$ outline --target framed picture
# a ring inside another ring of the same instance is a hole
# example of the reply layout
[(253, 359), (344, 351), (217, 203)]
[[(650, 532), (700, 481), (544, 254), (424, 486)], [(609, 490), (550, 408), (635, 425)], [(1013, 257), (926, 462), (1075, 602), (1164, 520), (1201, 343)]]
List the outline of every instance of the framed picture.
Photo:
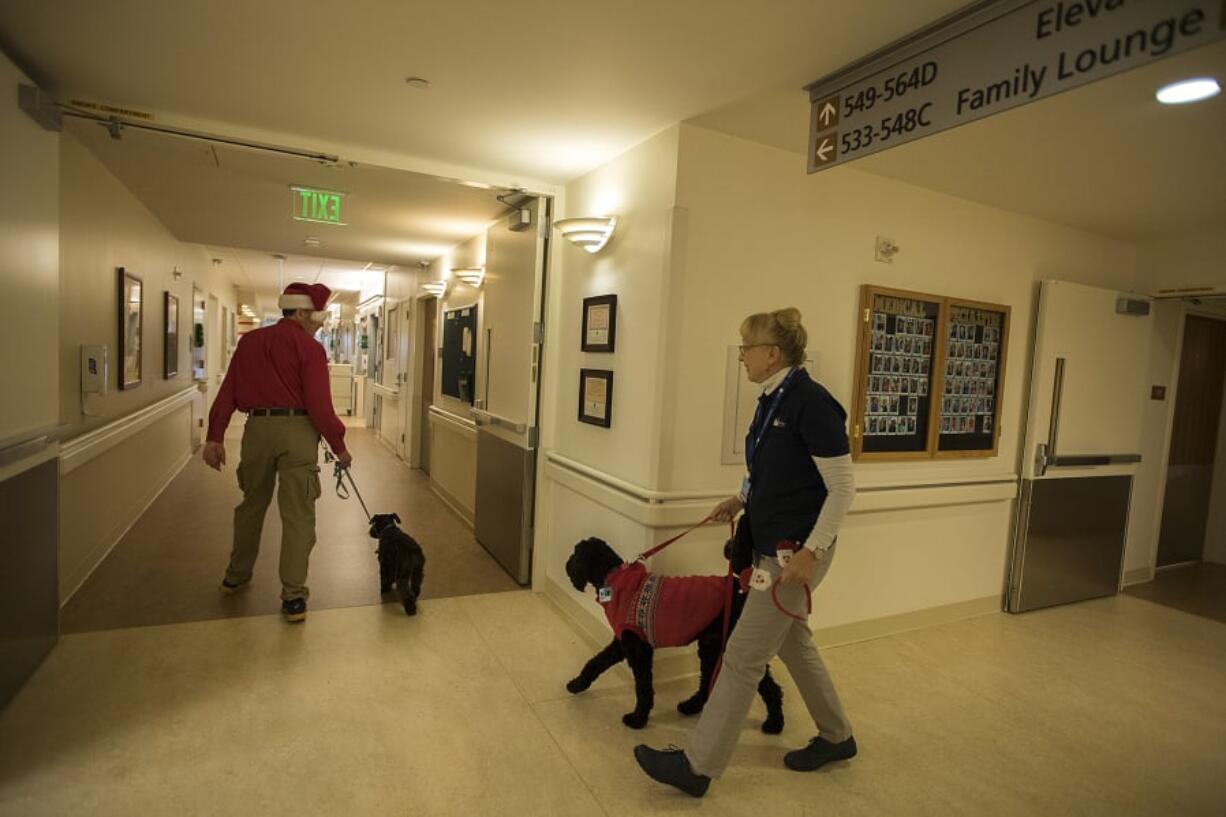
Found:
[(609, 370), (581, 369), (580, 374), (578, 415), (579, 421), (607, 428), (611, 427), (611, 417), (613, 382), (613, 372)]
[(127, 272), (122, 266), (117, 269), (118, 334), (119, 386), (121, 390), (131, 389), (139, 385), (142, 379), (143, 288), (141, 279)]
[(585, 352), (613, 352), (615, 348), (615, 340), (617, 295), (592, 296), (583, 300), (582, 335), (581, 349)]
[(178, 356), (179, 298), (167, 291), (164, 295), (164, 368), (163, 373), (164, 379), (170, 379), (178, 375)]

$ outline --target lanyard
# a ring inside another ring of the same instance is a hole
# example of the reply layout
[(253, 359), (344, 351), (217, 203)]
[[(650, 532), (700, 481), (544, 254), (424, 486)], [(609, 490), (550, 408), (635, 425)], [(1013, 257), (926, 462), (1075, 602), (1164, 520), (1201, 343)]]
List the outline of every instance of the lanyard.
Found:
[(782, 401), (786, 389), (795, 375), (800, 371), (800, 367), (796, 367), (785, 377), (776, 390), (756, 435), (750, 435), (746, 448), (746, 456), (747, 468), (751, 474), (756, 457), (760, 450), (761, 443)]

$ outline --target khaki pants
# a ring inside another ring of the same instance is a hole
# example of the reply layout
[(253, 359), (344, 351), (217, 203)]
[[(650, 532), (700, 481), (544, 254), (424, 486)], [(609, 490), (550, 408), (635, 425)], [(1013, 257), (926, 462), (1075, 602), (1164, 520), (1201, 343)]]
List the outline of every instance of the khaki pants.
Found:
[[(728, 642), (715, 687), (685, 748), (686, 756), (695, 772), (717, 778), (727, 766), (767, 663), (776, 655), (782, 660), (796, 684), (820, 735), (831, 742), (840, 742), (852, 736), (852, 731), (830, 677), (814, 643), (807, 623), (789, 618), (777, 609), (768, 590), (751, 590), (740, 618)], [(804, 586), (779, 586), (777, 595), (780, 605), (792, 613), (803, 616), (806, 609)], [(835, 545), (819, 564), (809, 586), (812, 591), (822, 581), (834, 557)], [(775, 558), (757, 557), (757, 564), (771, 575), (773, 585), (783, 570)]]
[(237, 470), (239, 486), (244, 495), (243, 502), (235, 508), (233, 548), (226, 574), (228, 583), (238, 584), (250, 581), (258, 553), (264, 518), (273, 493), (274, 485), (278, 483), (278, 506), (282, 522), (280, 573), (283, 600), (309, 597), (306, 584), (310, 554), (315, 544), (315, 504), (321, 493), (318, 453), (319, 434), (307, 416), (278, 417), (250, 416), (247, 420), (242, 440), (240, 463)]

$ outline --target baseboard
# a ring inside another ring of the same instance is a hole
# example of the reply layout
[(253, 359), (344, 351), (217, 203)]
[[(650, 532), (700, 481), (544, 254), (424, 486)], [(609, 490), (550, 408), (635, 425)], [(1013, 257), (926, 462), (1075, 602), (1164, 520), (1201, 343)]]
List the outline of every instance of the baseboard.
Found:
[[(813, 630), (814, 639), (819, 647), (825, 648), (856, 643), (1001, 612), (1001, 597), (991, 596), (859, 622)], [(575, 629), (594, 650), (604, 648), (610, 637), (607, 625), (582, 607), (565, 589), (550, 579), (545, 578), (543, 595), (567, 618), (575, 625)], [(696, 675), (698, 668), (696, 654), (692, 648), (672, 648), (657, 651), (652, 672), (656, 680), (662, 682)], [(624, 665), (617, 668), (626, 680), (632, 680), (628, 670)]]
[(1155, 571), (1153, 567), (1143, 567), (1126, 571), (1123, 578), (1123, 586), (1127, 586), (1145, 583), (1152, 581), (1155, 575)]
[(138, 504), (134, 513), (114, 528), (111, 534), (107, 535), (102, 542), (82, 563), (82, 567), (77, 570), (78, 577), (70, 580), (71, 590), (62, 596), (60, 603), (61, 609), (65, 606), (139, 519), (147, 512), (150, 507), (192, 458), (192, 452), (186, 452), (169, 470), (162, 479), (156, 481), (152, 489)]
[(473, 513), (464, 507), (462, 503), (431, 477), (430, 482), (430, 487), (437, 497), (462, 519), (470, 528), (474, 528), (475, 524), (475, 519)]

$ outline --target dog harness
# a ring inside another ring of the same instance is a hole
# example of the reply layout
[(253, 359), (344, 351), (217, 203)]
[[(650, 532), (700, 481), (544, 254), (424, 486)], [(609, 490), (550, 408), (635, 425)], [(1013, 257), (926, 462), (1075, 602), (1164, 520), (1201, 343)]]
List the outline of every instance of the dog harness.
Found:
[(601, 603), (611, 628), (619, 638), (626, 631), (633, 632), (653, 647), (683, 646), (688, 643), (725, 608), (726, 578), (715, 576), (695, 576), (675, 577), (650, 574), (644, 562), (634, 561), (618, 567), (606, 577), (604, 584), (610, 591), (611, 598)]

